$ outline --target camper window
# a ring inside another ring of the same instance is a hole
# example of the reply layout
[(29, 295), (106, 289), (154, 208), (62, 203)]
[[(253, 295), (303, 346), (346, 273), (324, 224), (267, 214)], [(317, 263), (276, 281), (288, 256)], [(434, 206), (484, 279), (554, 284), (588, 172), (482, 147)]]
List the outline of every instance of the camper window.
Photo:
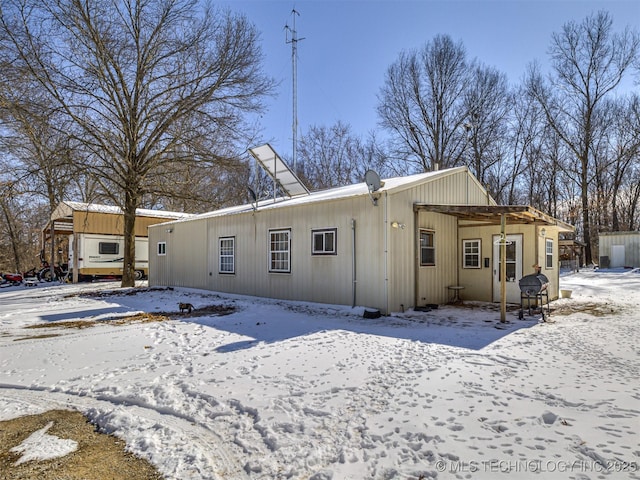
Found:
[(113, 255), (117, 255), (119, 252), (119, 244), (115, 242), (99, 242), (99, 254)]

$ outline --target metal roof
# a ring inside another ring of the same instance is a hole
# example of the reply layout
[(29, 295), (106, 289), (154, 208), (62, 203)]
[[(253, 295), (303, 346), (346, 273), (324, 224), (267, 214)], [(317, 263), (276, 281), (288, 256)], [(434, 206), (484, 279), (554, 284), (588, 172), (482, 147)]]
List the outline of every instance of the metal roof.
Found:
[(542, 224), (558, 226), (561, 232), (571, 232), (576, 231), (574, 227), (530, 206), (508, 205), (439, 205), (416, 203), (414, 206), (414, 211), (426, 211), (440, 213), (455, 216), (466, 223), (459, 226), (470, 226), (499, 225), (502, 214), (506, 216), (506, 221), (510, 224)]
[[(370, 195), (369, 189), (364, 181), (356, 184), (312, 192), (308, 195), (301, 195), (291, 198), (281, 197), (261, 200), (253, 204), (247, 204), (229, 207), (184, 218), (175, 220), (177, 222), (250, 212), (256, 210), (263, 210), (296, 206), (319, 202), (336, 200), (345, 198)], [(399, 177), (386, 178), (382, 187), (374, 194), (379, 195), (385, 192), (396, 192), (412, 186), (435, 180), (442, 177), (468, 171), (467, 167), (456, 167), (454, 168)]]
[[(107, 205), (69, 201), (63, 201), (57, 206), (52, 215), (52, 220), (59, 220), (68, 217), (72, 217), (74, 211), (122, 215), (123, 211), (120, 207)], [(172, 219), (184, 218), (193, 215), (188, 213), (159, 210), (143, 209), (136, 209), (136, 216)]]

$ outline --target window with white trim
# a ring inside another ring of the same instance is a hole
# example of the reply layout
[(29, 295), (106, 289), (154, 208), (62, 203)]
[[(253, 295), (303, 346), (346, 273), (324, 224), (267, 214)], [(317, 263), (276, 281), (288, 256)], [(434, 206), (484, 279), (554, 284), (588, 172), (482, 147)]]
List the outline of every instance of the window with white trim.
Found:
[(481, 254), (481, 239), (474, 239), (472, 240), (463, 240), (463, 268), (481, 268), (481, 262), (480, 258)]
[(332, 229), (312, 230), (312, 255), (336, 255), (337, 252), (336, 247), (336, 243), (337, 229)]
[(545, 244), (546, 269), (552, 269), (554, 261), (553, 256), (553, 240), (551, 239), (546, 239)]
[(435, 244), (434, 242), (435, 232), (428, 230), (420, 230), (420, 266), (435, 266)]
[(219, 237), (219, 273), (224, 274), (231, 274), (235, 273), (235, 237)]
[(160, 256), (165, 256), (166, 254), (166, 242), (158, 242), (157, 247), (157, 255)]
[(290, 240), (291, 234), (291, 229), (286, 229), (282, 230), (269, 230), (269, 272), (280, 273), (291, 273), (290, 250), (291, 244)]

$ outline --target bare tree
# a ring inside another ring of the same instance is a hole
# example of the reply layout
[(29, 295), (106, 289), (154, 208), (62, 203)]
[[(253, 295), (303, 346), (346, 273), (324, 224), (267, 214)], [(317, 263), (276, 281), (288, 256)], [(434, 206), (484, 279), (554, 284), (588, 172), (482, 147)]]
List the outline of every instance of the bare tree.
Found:
[(401, 53), (399, 59), (387, 69), (385, 83), (379, 95), (378, 113), (381, 125), (392, 133), (395, 139), (399, 157), (409, 159), (416, 163), (422, 171), (427, 171), (461, 164), (465, 145), (464, 125), (468, 119), (468, 111), (463, 102), (463, 96), (471, 81), (470, 70), (462, 43), (455, 43), (448, 35), (438, 35), (419, 51)]
[(35, 258), (40, 248), (40, 230), (33, 225), (42, 225), (47, 218), (48, 210), (39, 204), (35, 204), (31, 201), (29, 196), (24, 194), (15, 180), (11, 180), (10, 169), (5, 169), (6, 165), (4, 158), (0, 163), (0, 170), (8, 173), (0, 175), (0, 272), (8, 270), (15, 272), (20, 272), (39, 265)]
[[(73, 161), (75, 151), (72, 147), (71, 124), (64, 115), (54, 109), (50, 98), (42, 86), (32, 81), (25, 71), (8, 68), (8, 72), (15, 74), (11, 82), (0, 82), (0, 151), (11, 165), (10, 171), (15, 187), (12, 192), (23, 200), (15, 198), (10, 202), (5, 202), (3, 206), (6, 210), (12, 206), (34, 205), (44, 203), (49, 216), (68, 191), (77, 168)], [(55, 241), (52, 237), (48, 252), (53, 277)], [(14, 218), (24, 217), (23, 212), (14, 212)], [(10, 215), (5, 211), (8, 224)]]
[[(47, 90), (58, 106), (75, 124), (84, 148), (92, 154), (90, 167), (114, 202), (123, 209), (125, 246), (122, 286), (134, 285), (134, 237), (135, 213), (145, 194), (152, 192), (158, 183), (150, 177), (163, 165), (179, 161), (188, 162), (202, 159), (192, 157), (201, 136), (213, 132), (212, 138), (220, 138), (218, 132), (223, 128), (231, 139), (237, 137), (243, 113), (261, 110), (261, 98), (270, 93), (274, 83), (261, 72), (261, 53), (255, 28), (243, 17), (201, 6), (196, 0), (8, 0), (3, 3), (0, 20), (1, 35), (5, 36), (3, 57), (11, 57), (11, 64), (26, 71)], [(181, 128), (186, 124), (199, 127), (188, 130)]]
[(627, 211), (624, 213), (625, 199), (633, 199), (634, 187), (637, 191), (640, 183), (640, 95), (633, 94), (627, 98), (616, 101), (612, 108), (612, 133), (608, 138), (608, 144), (612, 166), (610, 174), (611, 178), (611, 229), (618, 232), (621, 228), (629, 230), (634, 230), (634, 216), (631, 212), (639, 207), (637, 193), (635, 205), (627, 202)]
[(301, 137), (299, 145), (299, 174), (310, 189), (322, 189), (346, 185), (361, 182), (367, 169), (374, 169), (379, 171), (384, 168), (384, 156), (380, 154), (380, 146), (376, 145), (375, 137), (370, 137), (368, 141), (364, 141), (351, 133), (351, 126), (338, 122), (330, 127), (320, 126), (311, 126), (306, 134)]
[(561, 32), (553, 34), (550, 50), (553, 72), (546, 83), (535, 66), (530, 70), (527, 84), (529, 93), (540, 103), (550, 126), (567, 146), (577, 161), (575, 169), (579, 174), (586, 262), (592, 263), (592, 247), (589, 211), (590, 202), (589, 193), (590, 175), (593, 169), (594, 153), (594, 120), (596, 109), (603, 100), (614, 91), (637, 56), (640, 42), (637, 33), (626, 30), (619, 34), (612, 32), (612, 21), (608, 13), (600, 12), (586, 18), (582, 23), (567, 22)]
[(501, 202), (506, 204), (531, 203), (521, 192), (528, 190), (523, 186), (535, 180), (524, 174), (529, 171), (528, 166), (532, 158), (536, 156), (542, 136), (542, 132), (545, 126), (542, 113), (538, 105), (526, 93), (523, 88), (519, 88), (512, 96), (512, 109), (507, 121), (506, 139), (510, 158), (504, 162), (505, 166), (501, 168), (501, 177), (508, 180), (504, 184)]
[[(506, 75), (494, 68), (475, 63), (471, 70), (472, 79), (463, 96), (464, 100), (464, 110), (469, 113), (464, 127), (467, 135), (466, 152), (466, 163), (482, 184), (488, 186), (490, 191), (494, 193), (502, 189), (503, 179), (490, 170), (502, 160), (504, 142), (507, 130), (507, 119), (512, 103), (512, 96), (509, 90)], [(493, 185), (488, 185), (491, 178)]]
[(21, 245), (20, 235), (18, 231), (19, 225), (16, 217), (19, 209), (14, 205), (15, 201), (14, 182), (5, 182), (0, 183), (0, 217), (2, 220), (2, 228), (0, 231), (0, 245), (2, 245), (2, 256), (0, 256), (0, 272), (2, 269), (2, 265), (6, 266), (13, 265), (15, 272), (20, 271), (21, 265), (20, 243)]

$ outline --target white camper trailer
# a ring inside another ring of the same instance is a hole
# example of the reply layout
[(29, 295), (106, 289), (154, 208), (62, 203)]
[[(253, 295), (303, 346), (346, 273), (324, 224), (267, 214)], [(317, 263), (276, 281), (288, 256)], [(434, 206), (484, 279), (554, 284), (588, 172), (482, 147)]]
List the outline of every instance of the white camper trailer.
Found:
[[(59, 204), (52, 214), (50, 220), (43, 230), (43, 261), (53, 263), (60, 271), (59, 277), (68, 270), (68, 279), (74, 282), (108, 276), (120, 277), (123, 273), (124, 243), (124, 216), (120, 207), (65, 201)], [(148, 276), (148, 226), (159, 223), (189, 217), (189, 214), (156, 210), (137, 209), (135, 225), (135, 277), (139, 279)]]
[[(79, 234), (77, 240), (77, 264), (79, 278), (87, 278), (111, 276), (122, 276), (124, 255), (124, 237), (116, 235), (92, 234)], [(148, 238), (142, 237), (135, 237), (135, 279), (142, 279), (148, 277)], [(69, 266), (77, 265), (74, 262), (73, 238), (69, 238)]]

